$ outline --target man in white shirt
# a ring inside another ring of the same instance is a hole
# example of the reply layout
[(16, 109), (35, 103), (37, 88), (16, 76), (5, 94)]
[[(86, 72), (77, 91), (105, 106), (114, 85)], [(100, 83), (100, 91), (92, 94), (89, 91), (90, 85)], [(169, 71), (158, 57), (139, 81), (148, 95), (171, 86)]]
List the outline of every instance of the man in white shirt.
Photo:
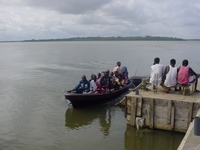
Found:
[[(177, 74), (178, 70), (176, 66), (175, 68), (176, 61), (175, 59), (171, 59), (170, 61), (170, 65), (165, 67), (165, 70), (163, 78), (164, 83), (166, 87), (166, 93), (168, 93), (170, 89), (170, 87), (174, 87), (177, 83)], [(176, 86), (175, 89), (176, 91)]]
[(159, 64), (160, 60), (157, 56), (154, 60), (154, 63), (151, 67), (150, 82), (153, 86), (153, 89), (156, 89), (156, 86), (158, 86), (162, 83), (162, 79), (164, 72), (164, 66), (161, 64)]

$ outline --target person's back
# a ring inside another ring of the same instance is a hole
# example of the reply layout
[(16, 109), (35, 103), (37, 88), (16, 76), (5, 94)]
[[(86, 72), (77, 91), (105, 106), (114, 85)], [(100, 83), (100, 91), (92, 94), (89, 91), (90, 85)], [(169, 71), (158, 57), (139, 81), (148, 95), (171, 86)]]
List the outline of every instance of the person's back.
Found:
[(188, 67), (189, 62), (188, 61), (186, 58), (184, 61), (183, 59), (182, 66), (179, 68), (178, 73), (178, 83), (184, 85), (189, 85), (187, 84), (195, 82), (194, 92), (199, 92), (197, 89), (198, 80), (198, 76), (196, 72), (194, 72), (192, 68)]
[(175, 59), (171, 59), (170, 61), (170, 65), (165, 68), (166, 78), (164, 83), (166, 87), (174, 87), (177, 83), (177, 67), (175, 67), (176, 62)]
[(178, 81), (180, 84), (187, 85), (189, 82), (189, 67), (185, 66), (181, 66), (179, 69), (178, 76)]
[(156, 86), (160, 85), (162, 81), (162, 77), (164, 72), (164, 66), (160, 64), (159, 63), (160, 59), (159, 58), (155, 58), (154, 61), (154, 63), (151, 67), (150, 82), (154, 87), (155, 89), (155, 85)]

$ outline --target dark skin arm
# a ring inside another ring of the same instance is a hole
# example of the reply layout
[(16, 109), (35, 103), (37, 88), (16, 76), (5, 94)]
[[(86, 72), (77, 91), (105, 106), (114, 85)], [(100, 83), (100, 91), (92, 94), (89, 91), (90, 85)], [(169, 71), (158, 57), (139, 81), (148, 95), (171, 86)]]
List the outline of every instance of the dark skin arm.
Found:
[(166, 66), (164, 72), (162, 79), (162, 82), (163, 84), (166, 78), (166, 75), (169, 71), (169, 66)]
[(189, 74), (192, 75), (196, 76), (197, 77), (196, 71), (195, 73), (192, 68), (189, 68)]

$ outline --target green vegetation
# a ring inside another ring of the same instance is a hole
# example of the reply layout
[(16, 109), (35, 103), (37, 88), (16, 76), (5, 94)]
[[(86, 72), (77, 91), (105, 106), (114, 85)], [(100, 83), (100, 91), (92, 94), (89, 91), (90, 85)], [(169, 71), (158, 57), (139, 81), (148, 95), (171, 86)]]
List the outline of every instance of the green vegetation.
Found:
[(171, 37), (166, 37), (152, 36), (138, 37), (140, 36), (136, 37), (123, 37), (120, 36), (116, 37), (76, 37), (72, 38), (56, 39), (44, 39), (34, 40), (36, 39), (29, 40), (25, 40), (21, 42), (30, 42), (47, 41), (184, 41), (184, 39)]

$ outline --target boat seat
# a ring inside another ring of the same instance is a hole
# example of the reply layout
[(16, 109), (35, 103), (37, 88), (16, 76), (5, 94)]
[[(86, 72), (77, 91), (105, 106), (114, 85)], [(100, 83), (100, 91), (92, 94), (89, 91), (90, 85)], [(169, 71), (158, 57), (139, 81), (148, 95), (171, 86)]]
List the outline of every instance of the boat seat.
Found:
[(189, 95), (190, 93), (190, 85), (191, 87), (191, 95), (194, 96), (195, 85), (195, 81), (193, 81), (193, 82), (186, 85), (185, 85), (178, 83), (175, 87), (179, 88), (183, 88), (183, 90), (182, 94), (185, 95)]

